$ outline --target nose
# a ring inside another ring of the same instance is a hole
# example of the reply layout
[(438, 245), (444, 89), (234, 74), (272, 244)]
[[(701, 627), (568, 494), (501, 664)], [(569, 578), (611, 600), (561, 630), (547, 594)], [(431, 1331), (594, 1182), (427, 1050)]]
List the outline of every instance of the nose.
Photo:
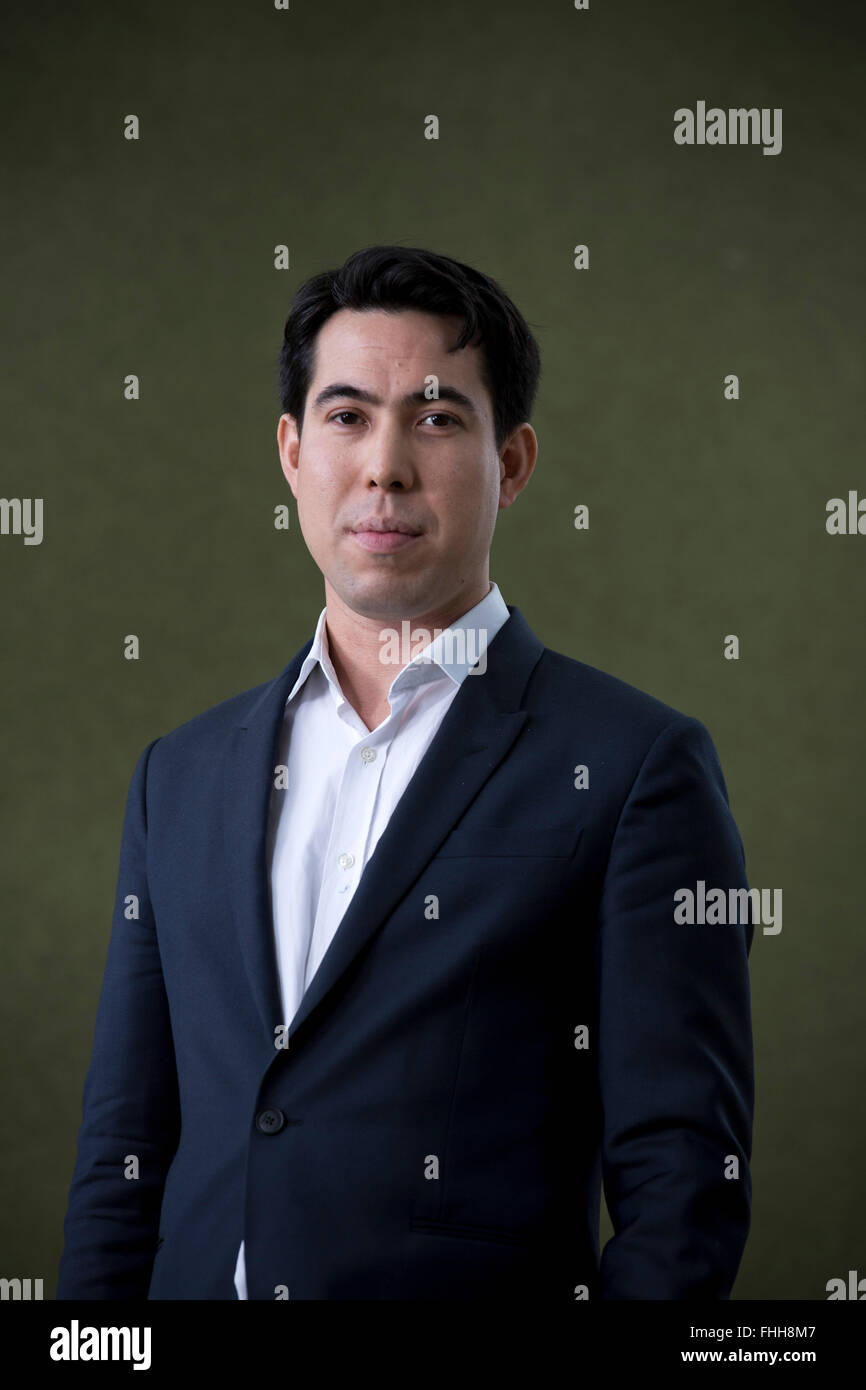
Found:
[(409, 456), (410, 452), (399, 423), (391, 420), (382, 423), (370, 439), (368, 456), (365, 462), (367, 485), (378, 487), (384, 490), (410, 488), (413, 478), (413, 467)]

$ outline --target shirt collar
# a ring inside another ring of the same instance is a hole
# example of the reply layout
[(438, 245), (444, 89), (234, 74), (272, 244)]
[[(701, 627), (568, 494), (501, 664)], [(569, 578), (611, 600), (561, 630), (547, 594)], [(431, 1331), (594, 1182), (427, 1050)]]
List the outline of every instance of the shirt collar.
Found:
[[(475, 605), (443, 631), (439, 632), (409, 661), (410, 625), (407, 619), (397, 628), (389, 629), (389, 651), (400, 668), (389, 688), (388, 699), (397, 691), (413, 688), (430, 681), (449, 677), (458, 687), (475, 664), (481, 661), (487, 647), (510, 615), (497, 584), (491, 581), (489, 592)], [(345, 702), (328, 650), (325, 606), (319, 615), (312, 644), (286, 702), (290, 703), (315, 668), (320, 666), (337, 704)]]

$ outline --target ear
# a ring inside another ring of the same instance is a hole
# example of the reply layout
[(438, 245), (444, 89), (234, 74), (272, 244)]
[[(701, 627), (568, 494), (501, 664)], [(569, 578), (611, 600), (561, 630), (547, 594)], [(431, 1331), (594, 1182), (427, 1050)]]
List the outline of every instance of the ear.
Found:
[(500, 487), (499, 510), (512, 505), (529, 480), (534, 468), (538, 452), (538, 443), (534, 428), (527, 422), (523, 422), (512, 434), (506, 442), (499, 454), (500, 476)]
[(286, 413), (280, 416), (277, 434), (278, 446), (281, 465), (283, 473), (295, 498), (297, 499), (297, 479), (298, 467), (299, 439), (295, 417)]

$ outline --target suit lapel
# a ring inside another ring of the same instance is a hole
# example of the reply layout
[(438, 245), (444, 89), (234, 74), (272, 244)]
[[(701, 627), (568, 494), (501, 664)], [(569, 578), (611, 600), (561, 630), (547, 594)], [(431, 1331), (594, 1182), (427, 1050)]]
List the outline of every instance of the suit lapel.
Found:
[(285, 704), (313, 642), (311, 637), (284, 670), (268, 685), (240, 725), (231, 730), (231, 743), (226, 755), (223, 800), (224, 847), (231, 903), (248, 978), (271, 1048), (282, 1010), (273, 930), (266, 848), (270, 802)]
[[(466, 677), (396, 807), (363, 872), (350, 903), (291, 1024), (290, 1047), (295, 1048), (336, 983), (379, 930), (512, 745), (528, 717), (519, 705), (529, 677), (544, 648), (518, 609), (509, 605), (510, 616), (488, 647), (485, 673)], [(240, 728), (234, 731), (234, 743), (227, 760), (225, 811), (226, 842), (234, 907), (248, 974), (271, 1046), (282, 1011), (274, 945), (266, 848), (270, 795), (285, 702), (310, 646), (310, 641), (266, 690)]]

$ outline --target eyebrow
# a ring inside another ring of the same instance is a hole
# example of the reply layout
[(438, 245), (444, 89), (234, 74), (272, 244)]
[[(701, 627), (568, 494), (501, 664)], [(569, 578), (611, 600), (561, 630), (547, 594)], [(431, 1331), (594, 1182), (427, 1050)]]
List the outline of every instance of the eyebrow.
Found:
[[(400, 399), (399, 404), (404, 407), (417, 404), (432, 404), (438, 401), (447, 401), (460, 406), (477, 417), (480, 413), (473, 400), (455, 387), (439, 384), (438, 395), (432, 399), (427, 396), (423, 388), (406, 394)], [(378, 406), (383, 404), (382, 399), (373, 393), (349, 383), (337, 382), (324, 387), (317, 395), (313, 403), (313, 408), (317, 409), (331, 400), (337, 398), (351, 398), (366, 403)]]

